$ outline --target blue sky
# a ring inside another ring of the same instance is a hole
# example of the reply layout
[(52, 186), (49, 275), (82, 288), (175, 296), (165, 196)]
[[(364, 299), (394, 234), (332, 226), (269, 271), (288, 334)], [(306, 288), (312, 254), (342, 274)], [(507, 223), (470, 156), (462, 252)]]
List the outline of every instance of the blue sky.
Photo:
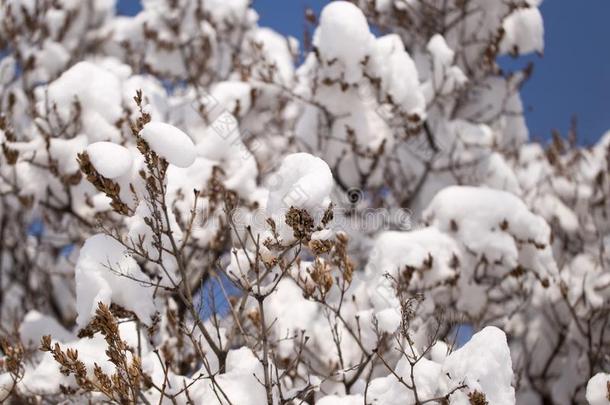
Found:
[[(556, 129), (565, 134), (570, 126), (571, 117), (576, 114), (581, 144), (592, 144), (610, 127), (610, 48), (607, 44), (609, 35), (607, 19), (610, 14), (610, 0), (571, 1), (567, 0), (545, 0), (541, 7), (545, 23), (546, 49), (543, 57), (530, 56), (516, 60), (502, 58), (501, 65), (507, 69), (515, 69), (530, 60), (536, 62), (532, 79), (527, 83), (522, 92), (528, 125), (533, 139), (548, 139), (552, 129)], [(303, 15), (306, 6), (318, 11), (328, 2), (324, 0), (254, 0), (254, 7), (259, 12), (261, 25), (270, 27), (282, 33), (302, 38), (304, 27)], [(139, 8), (138, 0), (118, 0), (119, 13), (132, 14)]]

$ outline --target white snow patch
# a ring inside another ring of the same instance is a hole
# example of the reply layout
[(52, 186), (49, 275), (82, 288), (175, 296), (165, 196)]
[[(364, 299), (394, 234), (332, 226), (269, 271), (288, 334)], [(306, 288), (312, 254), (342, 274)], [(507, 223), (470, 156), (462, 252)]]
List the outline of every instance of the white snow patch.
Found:
[(267, 211), (272, 215), (285, 213), (291, 206), (313, 211), (321, 208), (325, 209), (330, 201), (329, 197), (333, 186), (333, 179), (331, 171), (326, 162), (321, 159), (307, 153), (296, 153), (285, 156), (279, 169), (274, 175), (274, 186), (269, 195)]
[(360, 64), (368, 53), (373, 37), (369, 30), (366, 18), (360, 9), (353, 4), (346, 1), (336, 1), (325, 6), (321, 13), (319, 26), (314, 35), (314, 44), (319, 50), (323, 58), (329, 63), (336, 58), (345, 70), (345, 81), (352, 84), (362, 77), (362, 69)]
[(129, 172), (133, 164), (133, 158), (130, 151), (126, 148), (120, 145), (110, 142), (105, 141), (92, 143), (87, 147), (86, 151), (93, 166), (101, 175), (109, 179), (115, 179)]
[(84, 245), (81, 249), (75, 272), (76, 287), (77, 323), (80, 328), (86, 326), (95, 313), (99, 302), (109, 305), (113, 302), (135, 313), (142, 322), (149, 323), (155, 311), (155, 307), (152, 296), (154, 288), (149, 288), (136, 280), (148, 281), (135, 260), (127, 255), (126, 248), (120, 243), (111, 237), (103, 234), (96, 234), (86, 240)]
[[(448, 373), (451, 379), (456, 382), (463, 381), (468, 385), (470, 389), (475, 389), (485, 394), (487, 400), (490, 404), (499, 405), (515, 405), (515, 392), (511, 384), (513, 376), (511, 359), (505, 333), (497, 327), (490, 326), (473, 335), (470, 341), (461, 348), (448, 356), (443, 366), (443, 374)], [(464, 395), (461, 391), (455, 393)]]
[(176, 166), (184, 168), (188, 167), (194, 163), (196, 156), (195, 147), (190, 137), (181, 130), (169, 124), (158, 122), (149, 122), (144, 126), (139, 135), (147, 142), (152, 150), (160, 156), (164, 158), (170, 163)]
[(610, 374), (599, 372), (589, 380), (586, 389), (586, 398), (590, 405), (609, 405), (610, 403), (609, 397), (610, 397), (609, 387), (610, 381)]
[(517, 49), (519, 54), (524, 54), (532, 52), (543, 52), (544, 48), (544, 29), (542, 16), (538, 8), (533, 7), (527, 8), (519, 8), (512, 12), (503, 22), (503, 27), (505, 32), (500, 45), (500, 49), (502, 53), (507, 53)]

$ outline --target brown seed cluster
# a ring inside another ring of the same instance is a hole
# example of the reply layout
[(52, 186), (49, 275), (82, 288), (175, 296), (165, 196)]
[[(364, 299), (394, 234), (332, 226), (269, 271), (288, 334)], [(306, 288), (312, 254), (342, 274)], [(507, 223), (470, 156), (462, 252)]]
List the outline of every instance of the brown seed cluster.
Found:
[(20, 342), (12, 343), (6, 338), (0, 338), (0, 349), (5, 357), (0, 359), (0, 369), (9, 373), (14, 376), (20, 375), (22, 371), (22, 367), (24, 356), (24, 347)]
[(109, 361), (116, 367), (116, 372), (110, 375), (106, 374), (96, 362), (93, 368), (93, 377), (89, 374), (84, 362), (80, 360), (78, 350), (69, 348), (63, 351), (59, 343), (52, 344), (50, 335), (43, 336), (39, 350), (51, 353), (54, 359), (60, 366), (60, 372), (67, 376), (73, 375), (79, 388), (84, 392), (99, 392), (103, 394), (110, 400), (122, 404), (135, 404), (139, 398), (141, 390), (150, 385), (150, 377), (143, 373), (140, 359), (134, 352), (120, 337), (117, 319), (106, 305), (99, 303), (94, 319), (87, 327), (87, 335), (91, 336), (98, 332), (103, 335), (107, 345), (106, 354)]
[(311, 239), (311, 235), (314, 229), (314, 221), (311, 215), (307, 211), (303, 209), (299, 209), (291, 206), (286, 215), (285, 223), (292, 228), (295, 238), (299, 240), (303, 240), (308, 241)]
[(350, 258), (347, 251), (348, 242), (349, 240), (347, 235), (343, 232), (339, 232), (336, 237), (336, 242), (334, 246), (334, 250), (332, 252), (332, 263), (340, 269), (344, 280), (349, 284), (352, 280), (355, 267), (354, 263)]
[(489, 405), (489, 403), (486, 398), (485, 394), (479, 391), (476, 390), (471, 392), (468, 395), (470, 404), (473, 405)]
[(307, 295), (313, 295), (315, 288), (320, 292), (321, 297), (325, 297), (329, 290), (332, 288), (334, 281), (332, 274), (332, 267), (327, 263), (323, 259), (317, 258), (314, 262), (309, 271), (310, 276), (315, 286), (316, 287), (310, 287), (310, 291), (306, 291)]
[(105, 193), (111, 200), (111, 207), (118, 213), (126, 216), (129, 212), (129, 208), (121, 199), (119, 195), (120, 191), (120, 187), (118, 183), (104, 177), (97, 171), (91, 162), (87, 152), (82, 152), (77, 155), (77, 160), (79, 164), (81, 172), (85, 175), (87, 180), (99, 191)]

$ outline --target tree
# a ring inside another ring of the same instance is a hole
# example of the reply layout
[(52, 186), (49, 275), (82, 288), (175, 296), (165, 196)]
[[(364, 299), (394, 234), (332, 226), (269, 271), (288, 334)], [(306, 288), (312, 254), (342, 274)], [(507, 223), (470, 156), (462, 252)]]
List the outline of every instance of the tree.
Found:
[[(591, 148), (578, 147), (576, 128), (546, 145), (529, 142), (519, 91), (533, 70), (503, 72), (496, 63), (498, 55), (543, 52), (543, 25), (537, 1), (471, 0), (337, 1), (327, 4), (319, 17), (308, 11), (304, 46), (257, 24), (257, 16), (245, 0), (147, 0), (136, 17), (115, 16), (113, 1), (5, 0), (0, 7), (0, 106), (0, 335), (0, 400), (11, 403), (286, 404), (537, 404), (610, 403), (610, 167), (610, 135)], [(469, 326), (476, 332), (466, 344), (457, 344), (456, 331)]]

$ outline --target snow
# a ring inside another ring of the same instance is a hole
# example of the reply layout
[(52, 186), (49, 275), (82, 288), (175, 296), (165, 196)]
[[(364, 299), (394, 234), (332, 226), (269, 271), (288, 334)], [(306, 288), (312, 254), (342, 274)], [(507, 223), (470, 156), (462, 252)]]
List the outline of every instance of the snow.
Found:
[(401, 313), (394, 308), (388, 308), (380, 311), (375, 314), (375, 318), (377, 322), (380, 332), (391, 334), (395, 332), (398, 328), (402, 319)]
[(60, 43), (47, 39), (44, 43), (41, 51), (38, 55), (38, 61), (48, 77), (47, 80), (50, 78), (55, 76), (62, 71), (70, 60), (70, 56), (67, 51)]
[(590, 254), (579, 254), (572, 259), (572, 261), (565, 266), (566, 271), (562, 272), (561, 277), (565, 284), (571, 286), (567, 297), (571, 302), (575, 304), (583, 299), (587, 304), (593, 308), (601, 308), (610, 298), (610, 273), (602, 269)]
[(54, 138), (50, 140), (49, 153), (53, 159), (57, 160), (59, 171), (64, 174), (71, 174), (79, 170), (77, 159), (77, 154), (83, 151), (83, 150), (87, 144), (87, 137), (84, 135), (79, 135), (71, 139)]
[(93, 166), (101, 175), (109, 179), (114, 179), (122, 176), (131, 170), (133, 163), (133, 158), (130, 151), (126, 148), (120, 145), (110, 142), (96, 142), (87, 146), (86, 151)]
[[(167, 174), (167, 198), (182, 212), (186, 214), (193, 208), (194, 198), (193, 189), (197, 189), (207, 182), (210, 178), (212, 174), (213, 166), (217, 162), (200, 157), (197, 157), (192, 165), (187, 168), (183, 168), (171, 165), (168, 169)], [(197, 207), (202, 209), (204, 207)]]
[[(489, 403), (497, 405), (515, 405), (515, 391), (511, 385), (513, 377), (512, 364), (505, 333), (496, 327), (489, 326), (473, 335), (470, 341), (461, 348), (448, 356), (443, 365), (443, 374), (447, 373), (456, 384), (464, 380), (471, 390), (477, 390), (484, 393)], [(464, 393), (458, 392), (456, 396)]]
[(371, 404), (378, 405), (399, 405), (405, 403), (410, 403), (414, 400), (412, 392), (403, 385), (399, 383), (397, 379), (393, 376), (389, 375), (390, 376), (377, 378), (372, 380), (367, 393), (367, 397), (371, 402)]
[[(380, 234), (377, 239), (370, 255), (365, 272), (380, 275), (387, 273), (396, 276), (398, 272), (406, 266), (410, 266), (420, 269), (431, 254), (435, 259), (430, 270), (420, 275), (416, 274), (414, 283), (422, 283), (422, 287), (426, 285), (432, 285), (444, 279), (448, 279), (454, 276), (456, 272), (449, 265), (453, 256), (460, 255), (459, 247), (452, 238), (433, 227), (429, 227), (407, 232), (388, 231)], [(416, 279), (422, 277), (421, 281)]]
[(402, 357), (398, 364), (395, 371), (404, 378), (408, 378), (413, 372), (414, 381), (418, 388), (418, 394), (423, 398), (435, 398), (436, 386), (441, 379), (442, 371), (442, 366), (439, 364), (424, 357), (413, 366), (411, 366), (405, 357)]
[(480, 170), (485, 178), (484, 185), (495, 189), (507, 191), (515, 195), (522, 195), (522, 190), (513, 170), (502, 155), (498, 153), (492, 153), (485, 161)]
[(160, 156), (166, 159), (169, 163), (179, 167), (186, 168), (193, 164), (195, 160), (196, 154), (194, 145), (190, 137), (181, 130), (169, 124), (154, 121), (146, 124), (142, 129), (139, 134), (149, 145), (152, 150)]
[(515, 50), (520, 54), (524, 54), (532, 52), (543, 52), (544, 48), (544, 30), (542, 16), (537, 6), (527, 8), (518, 8), (511, 13), (503, 22), (504, 35), (500, 44), (500, 48), (503, 53), (508, 53)]
[(382, 87), (385, 93), (388, 94), (395, 103), (402, 107), (403, 110), (411, 115), (416, 115), (422, 118), (425, 116), (425, 100), (419, 83), (418, 74), (415, 64), (409, 54), (405, 51), (403, 43), (398, 35), (393, 34), (378, 38), (374, 43), (374, 50), (372, 66), (373, 71), (377, 76), (381, 78)]
[[(126, 222), (128, 233), (128, 240), (133, 241), (141, 242), (141, 246), (150, 257), (154, 259), (161, 259), (164, 263), (163, 271), (159, 272), (164, 285), (170, 286), (173, 285), (166, 272), (168, 272), (170, 277), (175, 280), (174, 272), (177, 268), (177, 264), (175, 258), (171, 253), (172, 245), (168, 235), (164, 233), (161, 238), (161, 246), (157, 245), (154, 233), (147, 222), (153, 215), (151, 211), (152, 208), (149, 202), (142, 200), (136, 207), (134, 215), (128, 218)], [(161, 226), (165, 229), (170, 229), (175, 242), (180, 243), (182, 236), (182, 231), (176, 220), (175, 212), (171, 209), (168, 213), (169, 224), (163, 216)]]
[(283, 214), (291, 207), (306, 209), (313, 212), (327, 207), (330, 201), (329, 197), (334, 184), (332, 174), (326, 162), (319, 158), (306, 153), (296, 153), (285, 156), (278, 170), (272, 175), (274, 187), (270, 192), (267, 207), (267, 212), (272, 215)]
[(245, 16), (248, 6), (248, 0), (206, 0), (205, 5), (216, 21), (221, 22), (223, 21), (234, 22), (242, 20)]
[(423, 85), (423, 90), (426, 96), (427, 103), (430, 103), (434, 101), (438, 94), (443, 95), (449, 94), (454, 91), (457, 87), (461, 86), (469, 80), (459, 67), (454, 65), (455, 53), (449, 46), (443, 36), (439, 34), (435, 34), (429, 41), (426, 47), (432, 58), (431, 76)]
[(49, 334), (56, 340), (60, 342), (68, 342), (76, 339), (76, 336), (61, 326), (57, 320), (51, 316), (45, 315), (35, 310), (31, 310), (26, 315), (22, 323), (19, 328), (19, 332), (23, 342), (27, 345), (31, 345), (35, 346), (39, 345), (42, 337)]
[[(101, 333), (96, 333), (92, 338), (78, 339), (74, 337), (63, 341), (55, 337), (54, 330), (50, 329), (43, 334), (52, 334), (52, 346), (59, 341), (62, 350), (73, 349), (77, 351), (80, 360), (84, 363), (89, 378), (94, 379), (94, 365), (99, 365), (104, 372), (109, 375), (116, 373), (116, 367), (108, 360), (107, 350), (108, 346)], [(22, 382), (24, 388), (32, 392), (52, 395), (60, 384), (74, 388), (78, 387), (74, 377), (64, 375), (60, 370), (60, 366), (53, 358), (52, 353), (43, 353), (40, 361), (35, 365), (27, 367), (25, 376)], [(119, 334), (126, 344), (135, 347), (141, 344), (142, 350), (147, 351), (147, 343), (142, 334), (139, 341), (134, 322), (120, 322), (119, 327)], [(40, 345), (40, 339), (35, 344)]]
[[(227, 355), (226, 364), (227, 372), (219, 375), (215, 378), (218, 385), (227, 396), (230, 403), (237, 405), (259, 405), (267, 402), (264, 386), (260, 383), (264, 380), (262, 366), (250, 349), (243, 347), (236, 350), (231, 350)], [(206, 384), (201, 388), (201, 384), (193, 390), (193, 394), (198, 400), (197, 402), (204, 404), (224, 404), (228, 401), (219, 401), (218, 394), (219, 389), (211, 386), (205, 378)]]
[(115, 303), (134, 312), (143, 323), (149, 324), (156, 310), (152, 296), (154, 290), (141, 283), (148, 280), (135, 260), (126, 254), (126, 248), (120, 243), (111, 237), (103, 234), (97, 234), (87, 239), (81, 249), (75, 271), (76, 289), (77, 323), (80, 328), (85, 327), (94, 315), (99, 302), (109, 305)]
[[(295, 282), (289, 279), (279, 281), (276, 292), (266, 301), (266, 310), (270, 318), (274, 320), (273, 327), (278, 338), (286, 336), (295, 336), (299, 331), (306, 330), (308, 326), (312, 324), (318, 311), (318, 305), (302, 297), (302, 292), (298, 287)], [(290, 339), (284, 339), (279, 342), (278, 352), (280, 356), (289, 357), (294, 350), (294, 341)], [(292, 306), (287, 306), (285, 302), (292, 302)], [(293, 310), (298, 307), (298, 311)]]
[[(278, 33), (266, 27), (261, 27), (256, 30), (252, 36), (252, 40), (256, 43), (262, 45), (262, 51), (265, 55), (265, 58), (277, 67), (277, 72), (276, 76), (278, 82), (284, 85), (291, 85), (293, 80), (294, 72), (294, 65), (293, 63), (291, 39), (287, 39)], [(264, 70), (262, 68), (259, 74), (263, 74)]]
[(312, 233), (311, 238), (313, 240), (328, 240), (332, 238), (333, 236), (333, 232), (329, 229), (322, 229), (324, 230), (317, 231)]
[(537, 245), (533, 251), (533, 256), (528, 256), (528, 263), (525, 267), (531, 267), (542, 277), (553, 277), (557, 271), (550, 247), (550, 229), (544, 219), (532, 213), (521, 199), (510, 193), (504, 191), (482, 188), (462, 186), (451, 186), (440, 191), (433, 199), (423, 215), (425, 221), (447, 233), (454, 233), (467, 249), (483, 255), (490, 261), (501, 261), (512, 270), (523, 258), (519, 253), (519, 249), (524, 249), (519, 241)]
[(48, 99), (44, 100), (44, 94), (38, 95), (39, 103), (38, 107), (43, 116), (46, 108), (45, 101), (57, 105), (60, 118), (65, 122), (72, 121), (73, 107), (74, 100), (78, 100), (82, 109), (83, 130), (91, 141), (106, 140), (118, 140), (119, 132), (114, 125), (122, 115), (121, 98), (121, 81), (112, 73), (91, 62), (83, 61), (74, 65), (48, 86)]
[(16, 62), (14, 57), (10, 56), (6, 56), (0, 60), (0, 85), (4, 86), (12, 80), (15, 75), (16, 67)]
[(455, 54), (453, 50), (449, 47), (445, 40), (443, 36), (439, 34), (435, 34), (429, 41), (427, 45), (427, 49), (433, 57), (433, 59), (443, 65), (449, 65), (453, 63), (454, 58)]
[[(605, 316), (610, 298), (610, 235), (608, 157), (609, 133), (595, 146), (569, 148), (554, 156), (554, 146), (530, 143), (520, 94), (525, 72), (499, 72), (490, 54), (542, 52), (545, 38), (538, 1), (470, 0), (460, 12), (452, 1), (446, 13), (434, 13), (423, 1), (363, 0), (327, 2), (302, 62), (297, 40), (258, 25), (258, 16), (248, 0), (146, 0), (136, 17), (114, 16), (114, 0), (60, 0), (36, 12), (35, 0), (12, 0), (15, 35), (0, 27), (8, 49), (0, 63), (1, 105), (9, 107), (0, 132), (0, 218), (4, 232), (0, 250), (3, 302), (0, 329), (18, 332), (28, 354), (18, 392), (23, 401), (104, 401), (100, 392), (89, 397), (58, 396), (60, 384), (77, 389), (74, 377), (64, 377), (52, 355), (35, 350), (42, 336), (48, 334), (64, 348), (77, 348), (90, 376), (94, 362), (114, 374), (103, 336), (77, 339), (78, 330), (89, 323), (100, 301), (135, 313), (119, 319), (121, 336), (141, 357), (143, 370), (178, 403), (254, 405), (266, 403), (257, 294), (263, 293), (274, 404), (296, 394), (311, 383), (313, 402), (326, 405), (431, 403), (444, 398), (453, 405), (470, 405), (469, 395), (480, 391), (489, 404), (583, 403), (606, 404), (608, 374), (598, 346), (607, 345)], [(189, 314), (176, 329), (170, 312), (183, 310), (175, 289), (189, 286), (197, 308), (210, 308), (197, 283), (206, 274), (242, 284), (231, 313), (218, 313), (218, 329), (206, 313), (199, 314), (212, 337), (200, 332)], [(97, 172), (116, 183), (129, 213), (111, 212), (109, 198), (79, 173), (77, 154), (85, 150)], [(148, 196), (141, 141), (168, 163), (162, 195)], [(290, 207), (309, 211), (315, 224), (310, 240), (297, 243), (285, 217)], [(152, 119), (136, 137), (129, 129), (142, 115), (133, 98), (138, 89), (143, 91), (143, 109)], [(317, 302), (315, 264), (334, 280), (321, 302)], [(453, 324), (479, 330), (461, 349), (454, 345)], [(166, 402), (154, 387), (141, 391), (150, 404)], [(317, 227), (331, 200), (335, 206), (333, 222)], [(270, 240), (269, 216), (274, 220), (284, 249)], [(0, 397), (5, 395), (12, 381), (4, 368), (0, 377)], [(215, 342), (228, 355), (225, 370), (211, 346)], [(199, 363), (194, 341), (201, 344), (209, 369)], [(344, 253), (355, 267), (349, 276), (343, 267)], [(353, 204), (344, 194), (349, 189), (363, 198)], [(160, 314), (152, 335), (147, 330), (155, 314)], [(440, 319), (439, 341), (430, 338)], [(325, 254), (313, 249), (317, 244), (331, 248)], [(193, 340), (184, 338), (185, 330), (195, 330)], [(546, 363), (549, 372), (533, 381)], [(168, 211), (155, 215), (162, 200)], [(342, 379), (357, 379), (346, 389)], [(219, 387), (230, 399), (218, 399)], [(562, 349), (552, 352), (561, 337)], [(186, 266), (186, 281), (178, 264)]]
[[(367, 289), (366, 294), (376, 311), (376, 317), (382, 321), (383, 327), (389, 331), (394, 331), (400, 323), (399, 301), (387, 276), (398, 278), (406, 268), (412, 268), (413, 272), (409, 284), (409, 291), (424, 291), (430, 307), (426, 310), (432, 311), (436, 307), (441, 307), (448, 304), (443, 285), (458, 277), (458, 268), (453, 263), (456, 259), (459, 264), (462, 253), (457, 243), (449, 236), (432, 227), (427, 227), (408, 232), (388, 231), (379, 234), (369, 255), (365, 270), (367, 284), (374, 288)], [(429, 263), (430, 257), (435, 258)], [(427, 312), (422, 310), (422, 314)]]
[(257, 162), (254, 156), (243, 142), (237, 119), (227, 110), (219, 108), (223, 111), (218, 115), (210, 125), (204, 128), (194, 127), (193, 134), (196, 138), (196, 151), (197, 155), (221, 165), (225, 174), (223, 181), (226, 188), (237, 192), (244, 198), (253, 199), (256, 192), (256, 181), (258, 174)]
[[(77, 387), (74, 377), (68, 377), (61, 373), (59, 365), (53, 358), (52, 353), (44, 353), (41, 360), (27, 372), (21, 383), (27, 390), (43, 394), (53, 394), (60, 384), (69, 387)], [(105, 353), (107, 346), (102, 336), (98, 333), (93, 339), (83, 339), (75, 340), (61, 345), (63, 350), (72, 349), (77, 350), (79, 357), (84, 363), (89, 377), (93, 378), (93, 372), (94, 364), (98, 364), (106, 374), (111, 374), (115, 372), (115, 368), (113, 364), (109, 362)]]
[(167, 92), (163, 87), (160, 81), (153, 77), (148, 75), (131, 75), (123, 81), (122, 91), (123, 105), (131, 107), (132, 119), (136, 119), (139, 113), (133, 100), (137, 90), (141, 90), (147, 112), (150, 113), (153, 120), (160, 120), (166, 116), (169, 102)]
[(210, 92), (210, 96), (229, 112), (238, 115), (244, 115), (249, 111), (251, 104), (251, 96), (252, 88), (249, 84), (239, 81), (223, 81), (214, 85)]
[(511, 385), (513, 375), (509, 350), (504, 332), (494, 327), (487, 327), (472, 336), (468, 343), (445, 358), (440, 356), (440, 362), (423, 357), (412, 367), (404, 356), (398, 362), (393, 374), (383, 377), (373, 379), (368, 390), (367, 397), (372, 404), (387, 405), (397, 405), (416, 402), (413, 392), (395, 377), (400, 377), (409, 385), (416, 383), (419, 401), (425, 401), (444, 396), (463, 383), (467, 386), (464, 390), (457, 390), (450, 397), (450, 404), (470, 404), (464, 391), (469, 392), (476, 390), (483, 393), (490, 404), (507, 405), (515, 405), (515, 392)]
[(596, 374), (588, 381), (586, 389), (586, 398), (589, 404), (590, 405), (606, 405), (610, 404), (610, 374), (600, 372)]
[(316, 404), (321, 405), (359, 405), (363, 403), (363, 399), (362, 395), (348, 395), (344, 396), (330, 395), (317, 400)]
[(362, 75), (360, 64), (368, 53), (373, 37), (369, 30), (368, 24), (362, 11), (352, 4), (346, 1), (335, 1), (324, 7), (320, 16), (320, 23), (314, 35), (314, 44), (329, 65), (336, 58), (345, 70), (344, 80), (348, 83), (353, 83), (359, 80)]

